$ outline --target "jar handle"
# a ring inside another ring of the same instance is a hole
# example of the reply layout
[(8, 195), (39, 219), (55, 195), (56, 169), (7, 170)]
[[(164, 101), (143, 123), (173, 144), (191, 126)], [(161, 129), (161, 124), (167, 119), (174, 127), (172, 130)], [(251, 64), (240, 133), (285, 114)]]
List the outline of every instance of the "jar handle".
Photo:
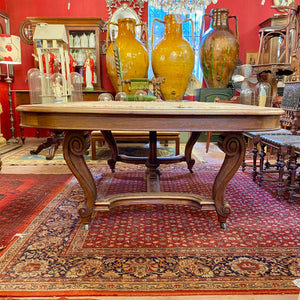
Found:
[(190, 21), (192, 25), (192, 33), (193, 45), (193, 49), (195, 52), (195, 44), (194, 29), (194, 23), (192, 19), (188, 19), (184, 22), (189, 22)]
[(237, 16), (233, 15), (228, 17), (229, 18), (235, 18), (235, 25), (236, 29), (235, 27), (236, 33), (237, 38), (239, 38), (238, 23), (238, 21)]
[(141, 22), (141, 23), (136, 24), (136, 26), (141, 26), (141, 30), (143, 25), (144, 26), (144, 30), (146, 38), (146, 48), (148, 52), (148, 37), (147, 26), (145, 22)]
[(212, 15), (206, 14), (204, 14), (202, 18), (202, 21), (200, 35), (200, 42), (201, 40), (205, 30), (205, 17), (209, 17), (212, 18)]
[(155, 18), (152, 23), (152, 27), (151, 38), (151, 53), (153, 50), (153, 41), (154, 29), (154, 25), (155, 21), (157, 21), (161, 23), (165, 24), (165, 22), (159, 19)]
[(106, 41), (106, 50), (108, 47), (109, 35), (110, 31), (109, 33), (109, 27), (110, 25), (114, 25), (118, 26), (118, 24), (114, 22), (108, 22), (107, 25)]

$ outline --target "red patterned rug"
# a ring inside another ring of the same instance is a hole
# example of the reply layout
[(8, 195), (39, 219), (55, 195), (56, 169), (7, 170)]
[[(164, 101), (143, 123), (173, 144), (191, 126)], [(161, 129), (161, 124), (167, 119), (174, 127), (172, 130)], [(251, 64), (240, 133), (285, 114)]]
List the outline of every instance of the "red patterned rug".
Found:
[[(78, 222), (76, 207), (83, 193), (74, 178), (41, 212), (25, 230), (23, 238), (19, 238), (5, 250), (0, 259), (0, 296), (66, 296), (70, 295), (83, 296), (104, 295), (191, 294), (300, 293), (292, 281), (300, 277), (300, 209), (299, 202), (292, 204), (285, 201), (278, 202), (274, 196), (275, 185), (270, 189), (264, 189), (253, 182), (250, 175), (238, 172), (228, 185), (225, 196), (233, 211), (227, 221), (228, 231), (222, 230), (217, 221), (216, 213), (212, 211), (201, 211), (197, 208), (180, 205), (137, 205), (117, 207), (109, 211), (95, 213), (90, 230), (86, 231)], [(188, 173), (184, 165), (178, 164), (162, 167), (161, 183), (163, 191), (175, 191), (196, 193), (209, 197), (212, 184), (218, 168), (205, 164), (197, 166), (193, 174)], [(100, 194), (106, 195), (116, 193), (145, 191), (146, 187), (142, 166), (135, 172), (133, 166), (119, 164), (115, 175), (111, 174), (107, 167), (100, 170), (96, 168), (92, 169)]]
[(0, 249), (2, 249), (14, 239), (16, 234), (20, 234), (34, 218), (45, 206), (65, 185), (71, 177), (71, 174), (44, 175), (24, 174), (20, 175), (14, 174), (1, 174), (0, 179)]

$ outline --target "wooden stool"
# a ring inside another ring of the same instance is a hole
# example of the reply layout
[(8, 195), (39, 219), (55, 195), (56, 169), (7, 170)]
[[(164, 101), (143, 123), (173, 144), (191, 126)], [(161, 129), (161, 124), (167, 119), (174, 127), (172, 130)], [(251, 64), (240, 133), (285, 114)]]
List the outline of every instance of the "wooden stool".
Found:
[[(138, 142), (149, 142), (149, 132), (145, 131), (113, 131), (112, 133), (117, 143), (119, 141)], [(164, 141), (164, 145), (167, 146), (169, 141), (175, 141), (175, 156), (179, 155), (180, 151), (180, 141), (179, 132), (157, 132), (157, 141)], [(96, 143), (99, 142), (102, 146), (105, 142), (105, 140), (101, 132), (102, 131), (92, 131), (91, 136), (92, 156), (92, 160), (97, 160), (96, 149)]]

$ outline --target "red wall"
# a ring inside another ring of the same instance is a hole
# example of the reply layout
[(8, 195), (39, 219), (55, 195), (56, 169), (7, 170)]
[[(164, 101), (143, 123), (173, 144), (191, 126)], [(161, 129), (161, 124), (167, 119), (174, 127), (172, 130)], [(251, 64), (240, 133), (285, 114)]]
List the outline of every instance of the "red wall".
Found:
[[(19, 35), (19, 27), (22, 22), (27, 16), (36, 17), (40, 16), (47, 17), (102, 17), (106, 22), (108, 19), (108, 14), (105, 0), (70, 0), (70, 10), (67, 9), (68, 0), (5, 0), (0, 0), (0, 6), (10, 15), (11, 29), (11, 34)], [(212, 4), (205, 9), (208, 14), (212, 8), (228, 8), (231, 15), (235, 15), (238, 17), (240, 50), (240, 58), (243, 63), (245, 59), (245, 52), (258, 51), (258, 37), (259, 23), (278, 12), (274, 9), (270, 8), (274, 0), (266, 0), (264, 6), (260, 5), (261, 0), (254, 0), (250, 1), (240, 0), (219, 0), (217, 4)], [(33, 51), (32, 46), (26, 44), (22, 41), (22, 64), (14, 66), (15, 80), (12, 86), (14, 90), (28, 89), (26, 81), (25, 83), (27, 71), (33, 67), (33, 60), (32, 55)], [(0, 85), (0, 100), (2, 104), (4, 112), (1, 116), (2, 132), (5, 138), (10, 138), (10, 128), (9, 113), (6, 94), (7, 88), (2, 82)], [(104, 89), (112, 90), (112, 86), (106, 73), (105, 65), (103, 65), (102, 84)], [(145, 8), (143, 17), (143, 21), (147, 21), (147, 12)], [(18, 126), (16, 124), (16, 135), (20, 134)], [(28, 129), (25, 134), (30, 136)]]
[(0, 0), (0, 9), (4, 11), (6, 11), (6, 1), (4, 0)]
[[(258, 35), (259, 28), (258, 24), (270, 17), (274, 14), (279, 13), (276, 9), (270, 7), (273, 5), (273, 0), (265, 0), (265, 3), (262, 7), (261, 0), (253, 0), (249, 1), (241, 0), (218, 0), (218, 4), (212, 4), (206, 8), (206, 13), (210, 13), (211, 9), (216, 8), (229, 8), (229, 15), (236, 15), (238, 19), (239, 34), (240, 52), (240, 58), (243, 63), (245, 60), (245, 53), (258, 51), (259, 44), (259, 40)], [(229, 23), (231, 24), (231, 29), (234, 30), (233, 23)]]

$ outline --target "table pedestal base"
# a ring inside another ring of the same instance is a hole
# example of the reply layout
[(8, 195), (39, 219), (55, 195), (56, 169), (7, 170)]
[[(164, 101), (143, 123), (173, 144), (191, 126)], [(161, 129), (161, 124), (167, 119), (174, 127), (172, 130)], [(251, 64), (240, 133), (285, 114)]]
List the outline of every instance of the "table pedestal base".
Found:
[[(218, 215), (218, 219), (222, 228), (226, 228), (226, 221), (231, 212), (231, 206), (224, 201), (224, 193), (227, 185), (238, 169), (242, 162), (246, 148), (245, 141), (241, 133), (225, 133), (220, 136), (218, 143), (219, 148), (226, 154), (222, 165), (214, 181), (212, 191), (212, 198), (208, 199), (200, 196), (188, 194), (176, 193), (159, 193), (159, 172), (157, 168), (159, 164), (155, 157), (151, 157), (151, 151), (149, 158), (145, 161), (148, 168), (148, 193), (124, 194), (111, 196), (97, 200), (97, 192), (95, 183), (92, 175), (84, 160), (84, 156), (89, 146), (89, 136), (87, 131), (68, 131), (65, 136), (63, 148), (65, 161), (74, 175), (78, 180), (85, 193), (85, 197), (77, 208), (79, 216), (84, 224), (89, 224), (96, 204), (102, 209), (108, 209), (120, 205), (125, 205), (141, 203), (152, 203), (156, 202), (163, 203), (177, 203), (182, 204), (195, 205), (209, 209), (215, 209)], [(196, 133), (195, 136), (200, 133)]]

